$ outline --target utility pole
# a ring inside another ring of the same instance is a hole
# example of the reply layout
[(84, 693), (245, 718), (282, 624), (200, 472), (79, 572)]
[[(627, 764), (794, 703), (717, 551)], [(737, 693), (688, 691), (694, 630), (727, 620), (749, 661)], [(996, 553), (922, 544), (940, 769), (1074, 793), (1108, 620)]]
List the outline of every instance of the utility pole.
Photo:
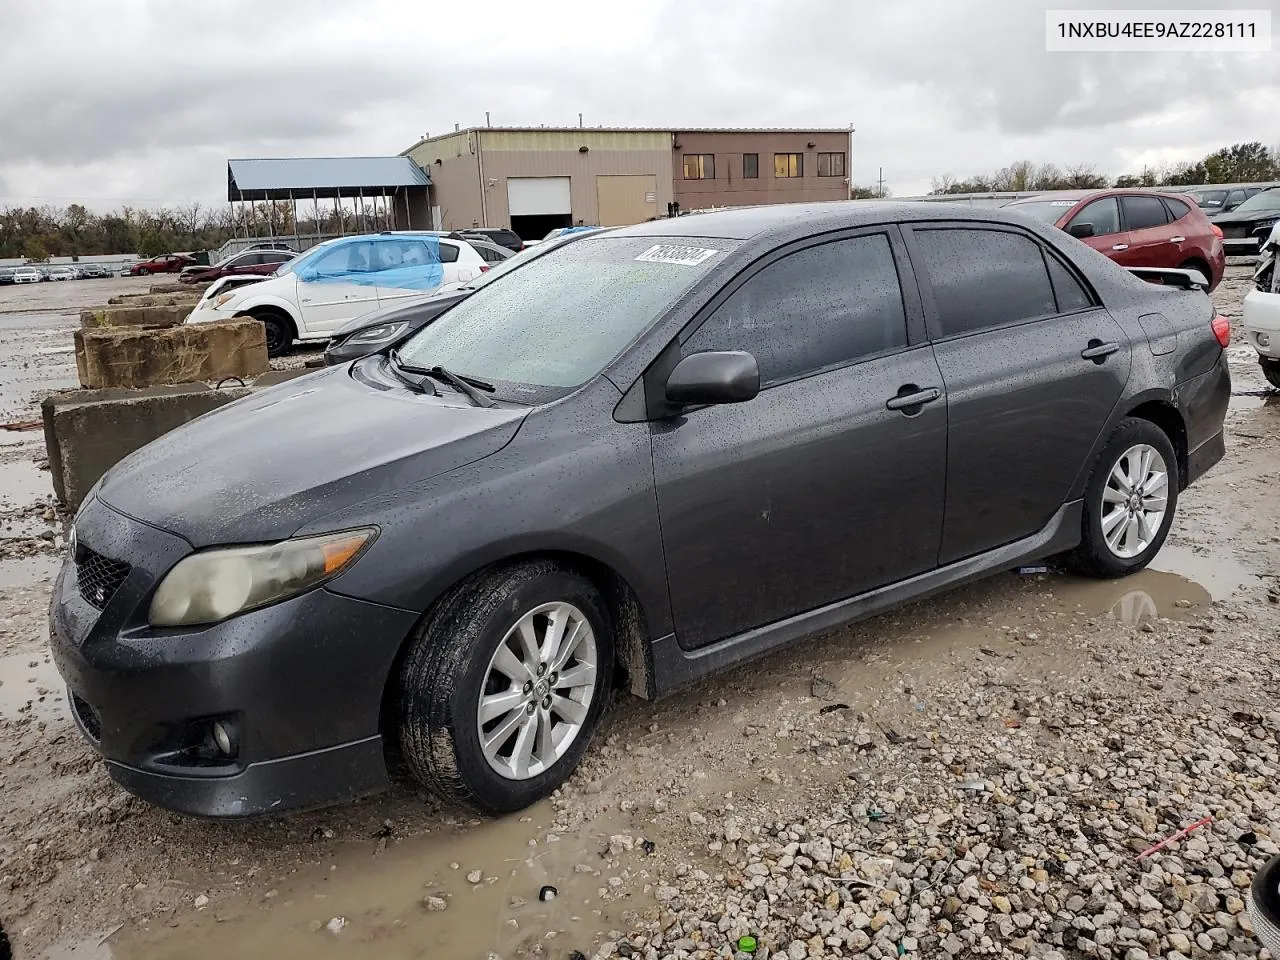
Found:
[(852, 171), (853, 149), (853, 134), (856, 132), (853, 124), (849, 124), (849, 143), (848, 160), (846, 166), (847, 199), (853, 199), (853, 184)]
[(879, 167), (878, 190), (878, 195), (881, 200), (884, 196), (884, 186), (883, 167)]

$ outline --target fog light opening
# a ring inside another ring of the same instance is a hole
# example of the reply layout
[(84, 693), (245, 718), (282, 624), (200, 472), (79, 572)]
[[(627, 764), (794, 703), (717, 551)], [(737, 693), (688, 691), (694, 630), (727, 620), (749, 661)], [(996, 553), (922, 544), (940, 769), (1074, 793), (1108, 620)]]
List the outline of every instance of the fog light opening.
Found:
[(233, 732), (229, 725), (222, 721), (215, 721), (211, 728), (212, 739), (218, 751), (228, 758), (234, 757), (236, 744)]
[(1269, 347), (1270, 343), (1270, 338), (1268, 334), (1264, 333), (1258, 333), (1256, 336), (1256, 340), (1259, 346), (1264, 347)]

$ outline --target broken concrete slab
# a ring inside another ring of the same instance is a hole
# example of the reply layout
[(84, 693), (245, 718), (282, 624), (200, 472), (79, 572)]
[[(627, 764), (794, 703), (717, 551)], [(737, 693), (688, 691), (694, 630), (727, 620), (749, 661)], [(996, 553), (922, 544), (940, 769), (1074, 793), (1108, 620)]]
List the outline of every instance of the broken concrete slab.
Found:
[(56, 496), (69, 510), (77, 509), (96, 481), (121, 459), (165, 433), (252, 391), (247, 386), (216, 390), (203, 383), (184, 383), (142, 390), (112, 389), (68, 391), (48, 397), (41, 403), (47, 452)]
[(82, 309), (80, 316), (83, 329), (126, 327), (171, 327), (181, 324), (194, 307), (194, 303), (183, 305), (155, 306), (141, 305), (94, 307)]
[(245, 379), (264, 373), (269, 369), (264, 327), (259, 321), (247, 318), (206, 324), (182, 325), (160, 329), (134, 328), (104, 328), (74, 331), (77, 368), (82, 386), (95, 389), (112, 387), (135, 388), (196, 381), (217, 381), (230, 377)]
[(210, 283), (197, 283), (187, 284), (176, 282), (162, 282), (152, 284), (149, 291), (150, 294), (169, 294), (185, 292), (191, 292), (202, 293)]
[(107, 306), (126, 306), (133, 307), (156, 306), (175, 306), (185, 304), (196, 304), (200, 298), (200, 292), (188, 289), (182, 293), (164, 294), (124, 294), (110, 297), (107, 302)]

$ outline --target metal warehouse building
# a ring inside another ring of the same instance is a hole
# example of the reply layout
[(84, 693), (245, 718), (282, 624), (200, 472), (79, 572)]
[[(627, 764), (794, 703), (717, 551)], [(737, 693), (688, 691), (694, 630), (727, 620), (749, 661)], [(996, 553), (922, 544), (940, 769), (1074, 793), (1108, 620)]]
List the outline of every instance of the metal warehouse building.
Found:
[(556, 227), (584, 224), (607, 226), (630, 224), (667, 216), (673, 201), (683, 211), (729, 206), (846, 199), (849, 195), (848, 164), (849, 130), (726, 129), (530, 128), (476, 127), (422, 140), (403, 152), (429, 175), (432, 218), (437, 228), (456, 229), (474, 226), (511, 227), (524, 239), (537, 239)]

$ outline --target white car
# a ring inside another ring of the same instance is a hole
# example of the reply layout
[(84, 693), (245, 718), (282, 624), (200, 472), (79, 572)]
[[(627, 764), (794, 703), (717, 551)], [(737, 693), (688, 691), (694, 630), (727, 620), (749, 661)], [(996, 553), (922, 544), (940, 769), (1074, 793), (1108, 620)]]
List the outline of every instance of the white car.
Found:
[(49, 279), (53, 281), (61, 281), (74, 280), (79, 278), (77, 271), (71, 267), (55, 267), (49, 270)]
[(488, 264), (467, 242), (434, 232), (388, 232), (328, 240), (280, 267), (273, 276), (245, 286), (216, 293), (211, 287), (187, 318), (188, 323), (208, 322), (249, 315), (264, 322), (270, 356), (286, 353), (294, 340), (325, 341), (345, 322), (406, 298), (431, 293), (444, 285), (472, 280), (488, 269)]
[(14, 283), (37, 283), (42, 280), (40, 271), (32, 267), (19, 267), (15, 272), (13, 276)]
[(1273, 387), (1280, 388), (1280, 272), (1275, 268), (1280, 258), (1280, 223), (1277, 223), (1263, 244), (1254, 273), (1254, 288), (1246, 296), (1243, 303), (1242, 323), (1248, 343), (1259, 353), (1259, 362), (1264, 376)]

